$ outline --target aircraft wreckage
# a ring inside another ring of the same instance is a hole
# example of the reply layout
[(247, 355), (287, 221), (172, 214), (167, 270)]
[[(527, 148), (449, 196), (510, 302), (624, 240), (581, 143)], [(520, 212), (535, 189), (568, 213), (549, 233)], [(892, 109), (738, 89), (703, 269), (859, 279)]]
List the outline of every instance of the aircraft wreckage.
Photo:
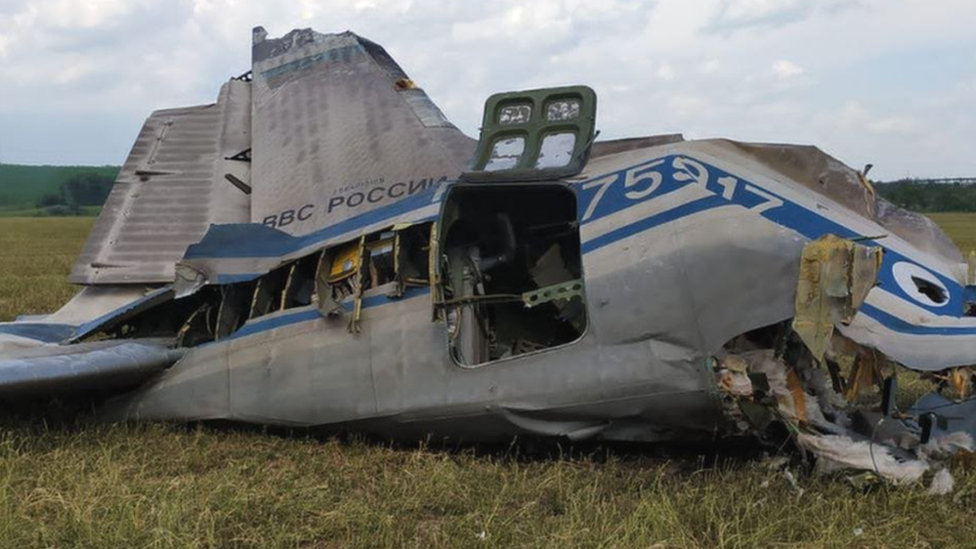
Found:
[[(351, 430), (399, 438), (445, 437), (476, 442), (519, 436), (628, 441), (711, 440), (727, 437), (790, 438), (824, 469), (865, 468), (899, 482), (943, 471), (940, 457), (971, 446), (976, 430), (976, 401), (970, 396), (976, 362), (976, 274), (958, 250), (930, 220), (881, 200), (864, 175), (813, 147), (698, 140), (671, 135), (596, 141), (596, 94), (583, 86), (495, 94), (487, 100), (479, 141), (464, 136), (380, 46), (352, 33), (324, 34), (298, 29), (276, 40), (259, 27), (253, 33), (253, 70), (224, 84), (215, 104), (157, 111), (148, 118), (69, 278), (82, 290), (58, 312), (0, 325), (0, 397), (8, 400), (62, 394), (99, 395), (104, 420), (213, 420)], [(904, 385), (927, 384), (921, 399), (909, 406)]]

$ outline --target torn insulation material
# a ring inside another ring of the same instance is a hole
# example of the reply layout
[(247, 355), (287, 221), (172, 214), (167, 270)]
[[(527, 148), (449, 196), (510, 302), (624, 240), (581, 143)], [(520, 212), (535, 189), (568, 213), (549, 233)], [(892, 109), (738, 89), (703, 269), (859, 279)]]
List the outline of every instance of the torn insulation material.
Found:
[(796, 296), (796, 314), (793, 320), (793, 329), (805, 343), (817, 361), (822, 362), (827, 352), (837, 323), (849, 324), (869, 292), (875, 285), (883, 256), (882, 248), (866, 246), (831, 235), (827, 235), (804, 247), (801, 258), (799, 279)]
[[(898, 371), (909, 371), (878, 350), (865, 346), (835, 331), (835, 327), (849, 324), (876, 285), (883, 258), (882, 249), (828, 235), (805, 246), (801, 255), (796, 297), (796, 314), (789, 324), (763, 334), (748, 334), (727, 344), (714, 366), (727, 417), (742, 431), (765, 437), (771, 422), (781, 421), (797, 448), (816, 458), (816, 472), (829, 473), (849, 469), (868, 471), (897, 484), (921, 482), (923, 476), (935, 472), (930, 493), (944, 493), (952, 488), (951, 476), (942, 463), (959, 451), (971, 451), (976, 422), (952, 423), (948, 417), (955, 412), (971, 418), (969, 395), (974, 373), (971, 368), (959, 367), (928, 375), (939, 388), (954, 393), (956, 400), (923, 398), (913, 411), (899, 412), (895, 405)], [(762, 390), (756, 390), (755, 381), (758, 376)], [(765, 414), (756, 411), (765, 408)]]

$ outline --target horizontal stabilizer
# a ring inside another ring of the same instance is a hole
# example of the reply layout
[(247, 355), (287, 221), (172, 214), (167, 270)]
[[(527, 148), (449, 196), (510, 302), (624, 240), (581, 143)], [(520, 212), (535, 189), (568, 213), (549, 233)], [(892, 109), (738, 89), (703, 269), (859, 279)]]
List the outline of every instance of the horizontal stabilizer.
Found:
[(182, 355), (185, 350), (171, 349), (161, 342), (154, 340), (139, 341), (107, 341), (66, 346), (47, 346), (24, 351), (19, 357), (0, 361), (0, 398), (18, 398), (81, 393), (92, 391), (101, 393), (130, 388), (147, 379), (153, 374), (174, 364)]
[(173, 282), (175, 262), (182, 256), (187, 246), (199, 240), (211, 224), (245, 222), (250, 219), (250, 162), (242, 154), (250, 150), (250, 82), (233, 80), (223, 85), (216, 104), (156, 111), (146, 121), (127, 159), (72, 271), (69, 281), (79, 284), (156, 283)]

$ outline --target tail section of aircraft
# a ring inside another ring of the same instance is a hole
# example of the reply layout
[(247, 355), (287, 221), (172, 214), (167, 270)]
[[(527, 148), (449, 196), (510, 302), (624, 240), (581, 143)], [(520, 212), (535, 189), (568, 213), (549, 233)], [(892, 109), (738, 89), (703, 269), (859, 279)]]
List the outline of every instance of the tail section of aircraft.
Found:
[(223, 84), (216, 104), (155, 111), (146, 121), (121, 171), (109, 197), (71, 273), (70, 282), (91, 285), (173, 282), (175, 265), (190, 244), (200, 240), (211, 224), (248, 222), (250, 218), (250, 166), (241, 153), (250, 148), (250, 82), (234, 80)]
[(456, 177), (463, 171), (476, 142), (462, 134), (380, 46), (353, 33), (322, 34), (309, 29), (295, 30), (278, 39), (270, 39), (261, 27), (255, 29), (253, 49), (253, 173), (254, 189), (251, 220), (300, 236), (395, 202)]
[(215, 104), (155, 111), (145, 122), (97, 222), (71, 273), (70, 282), (85, 284), (169, 283), (174, 279), (174, 265), (190, 245), (200, 240), (211, 225), (256, 222), (299, 236), (398, 201), (459, 176), (474, 149), (475, 141), (463, 135), (381, 47), (351, 32), (324, 35), (308, 29), (295, 30), (278, 39), (269, 38), (261, 27), (254, 30), (252, 77), (234, 79), (224, 84)]

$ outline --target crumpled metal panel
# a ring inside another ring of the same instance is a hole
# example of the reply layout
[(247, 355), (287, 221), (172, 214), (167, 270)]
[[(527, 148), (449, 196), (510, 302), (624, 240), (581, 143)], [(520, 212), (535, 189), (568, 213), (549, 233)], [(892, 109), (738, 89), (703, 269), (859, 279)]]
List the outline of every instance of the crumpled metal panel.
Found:
[(682, 134), (663, 134), (653, 136), (626, 138), (603, 141), (596, 141), (593, 145), (590, 155), (591, 160), (598, 157), (611, 155), (636, 150), (683, 142), (684, 139)]
[(70, 342), (74, 343), (100, 331), (112, 328), (140, 313), (167, 301), (173, 300), (174, 292), (172, 284), (161, 288), (157, 289), (136, 300), (80, 325), (71, 336)]
[(933, 421), (933, 438), (937, 439), (953, 433), (962, 432), (976, 440), (976, 399), (970, 398), (956, 401), (938, 393), (928, 393), (920, 398), (911, 408), (908, 413), (914, 416), (921, 416), (927, 414), (936, 414), (941, 421)]
[(476, 144), (454, 127), (381, 47), (352, 33), (322, 34), (309, 29), (295, 30), (278, 39), (268, 39), (262, 28), (255, 29), (253, 52), (253, 172), (254, 190), (251, 221), (274, 227), (291, 234), (303, 235), (407, 198), (460, 175)]
[[(309, 307), (310, 322), (285, 324), (272, 331), (198, 347), (140, 391), (108, 402), (100, 417), (108, 421), (160, 419), (227, 419), (257, 423), (313, 427), (343, 423), (356, 430), (397, 437), (422, 437), (426, 432), (465, 440), (503, 441), (514, 435), (593, 437), (611, 440), (664, 440), (676, 437), (701, 438), (712, 436), (720, 413), (707, 389), (705, 363), (684, 350), (668, 355), (651, 336), (624, 342), (616, 332), (595, 330), (564, 349), (471, 369), (459, 368), (448, 355), (444, 325), (430, 322), (430, 303), (427, 298), (392, 300), (389, 305), (365, 310), (363, 334), (349, 335), (344, 318), (325, 318)], [(605, 279), (592, 281), (596, 287), (616, 280)]]
[(82, 284), (148, 283), (172, 282), (174, 275), (174, 266), (189, 245), (199, 240), (211, 224), (245, 222), (250, 219), (250, 198), (247, 192), (250, 183), (249, 162), (228, 159), (250, 147), (250, 82), (232, 81), (222, 86), (217, 104), (156, 111), (147, 119), (122, 169), (107, 201), (70, 276), (70, 282)]
[(826, 197), (866, 218), (876, 221), (887, 230), (922, 250), (954, 264), (963, 261), (958, 249), (936, 224), (924, 216), (898, 207), (879, 197), (871, 186), (862, 181), (859, 172), (814, 146), (778, 144), (745, 143), (722, 139), (707, 141), (714, 145), (733, 151), (743, 156), (743, 160), (752, 159), (762, 171), (771, 172), (778, 175), (778, 179), (786, 178), (789, 183), (798, 184)]
[(921, 250), (932, 255), (943, 259), (951, 263), (963, 263), (963, 258), (957, 246), (936, 223), (924, 215), (901, 208), (883, 199), (879, 198), (877, 202), (876, 215), (876, 220), (884, 227)]

